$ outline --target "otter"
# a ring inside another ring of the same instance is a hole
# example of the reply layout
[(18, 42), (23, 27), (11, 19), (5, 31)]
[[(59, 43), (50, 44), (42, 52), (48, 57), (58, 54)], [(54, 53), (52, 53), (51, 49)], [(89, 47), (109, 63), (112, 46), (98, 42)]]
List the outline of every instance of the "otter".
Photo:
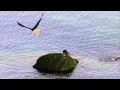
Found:
[[(67, 50), (63, 50), (63, 54), (65, 54), (69, 56), (70, 56), (70, 54)], [(77, 59), (73, 59), (77, 62), (75, 63), (79, 63), (79, 62)]]
[(70, 56), (70, 54), (67, 50), (63, 50), (63, 53)]

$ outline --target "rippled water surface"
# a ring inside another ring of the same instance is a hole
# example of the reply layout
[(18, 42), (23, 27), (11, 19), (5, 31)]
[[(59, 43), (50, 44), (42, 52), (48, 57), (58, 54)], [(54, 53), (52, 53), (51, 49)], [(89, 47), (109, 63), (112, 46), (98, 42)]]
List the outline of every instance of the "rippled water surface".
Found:
[[(109, 62), (99, 61), (100, 58), (115, 56), (114, 57), (120, 56), (120, 12), (118, 11), (108, 11), (110, 12), (104, 11), (90, 11), (92, 12), (86, 11), (32, 11), (0, 11), (0, 78), (3, 79), (13, 79), (11, 78), (20, 79), (53, 79), (60, 78), (75, 79), (79, 79), (106, 78), (114, 78), (112, 79), (119, 78), (120, 80), (120, 60), (112, 62)], [(73, 57), (78, 59), (79, 63), (71, 75), (68, 78), (67, 76), (63, 77), (46, 74), (45, 75), (39, 72), (38, 72), (34, 69), (32, 67), (36, 62), (37, 59), (41, 56), (48, 53), (58, 52), (62, 52), (64, 50), (62, 49), (67, 49), (72, 55)], [(28, 29), (21, 27), (17, 25), (17, 21), (18, 21), (27, 26), (32, 27), (33, 27), (40, 18), (42, 13), (44, 13), (43, 19), (42, 20), (38, 28), (40, 28), (40, 33), (39, 35), (35, 35)]]

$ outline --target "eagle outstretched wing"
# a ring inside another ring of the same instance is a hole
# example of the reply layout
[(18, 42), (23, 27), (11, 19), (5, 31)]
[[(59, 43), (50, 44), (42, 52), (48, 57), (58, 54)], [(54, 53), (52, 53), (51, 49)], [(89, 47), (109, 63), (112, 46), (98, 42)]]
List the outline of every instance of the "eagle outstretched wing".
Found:
[(26, 28), (30, 29), (32, 29), (28, 27), (23, 25), (17, 21), (18, 25)]
[(36, 24), (34, 27), (33, 29), (32, 27), (32, 30), (36, 29), (41, 21), (44, 14), (42, 12), (42, 17), (40, 19)]
[(37, 28), (39, 24), (42, 19), (43, 15), (43, 14), (42, 12), (42, 17), (40, 19), (33, 28), (32, 28), (25, 26), (17, 21), (18, 25), (32, 30), (33, 31)]

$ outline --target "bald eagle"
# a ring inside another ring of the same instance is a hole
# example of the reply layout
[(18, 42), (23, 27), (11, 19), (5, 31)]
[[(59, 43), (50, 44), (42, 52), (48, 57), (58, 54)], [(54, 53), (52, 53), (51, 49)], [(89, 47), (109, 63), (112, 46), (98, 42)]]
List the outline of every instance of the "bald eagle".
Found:
[(17, 21), (18, 25), (29, 29), (35, 34), (39, 34), (40, 30), (37, 28), (42, 19), (43, 15), (42, 13), (42, 17), (40, 19), (33, 28), (32, 28), (25, 26)]

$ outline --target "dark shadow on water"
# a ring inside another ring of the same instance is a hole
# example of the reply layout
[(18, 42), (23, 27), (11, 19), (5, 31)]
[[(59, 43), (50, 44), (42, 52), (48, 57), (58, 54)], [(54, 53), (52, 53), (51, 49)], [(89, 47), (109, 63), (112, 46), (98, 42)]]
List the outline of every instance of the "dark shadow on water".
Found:
[(42, 75), (46, 75), (50, 74), (48, 75), (55, 77), (53, 76), (66, 77), (70, 77), (70, 76), (74, 70), (74, 69), (75, 68), (64, 71), (56, 71), (43, 69), (39, 69), (35, 67), (35, 65), (32, 67), (35, 68), (38, 72), (44, 74)]
[(66, 79), (70, 77), (72, 73), (73, 72), (66, 74), (62, 74), (54, 73), (54, 74), (42, 72), (44, 73), (42, 73), (38, 71), (40, 73), (43, 75), (52, 79)]

